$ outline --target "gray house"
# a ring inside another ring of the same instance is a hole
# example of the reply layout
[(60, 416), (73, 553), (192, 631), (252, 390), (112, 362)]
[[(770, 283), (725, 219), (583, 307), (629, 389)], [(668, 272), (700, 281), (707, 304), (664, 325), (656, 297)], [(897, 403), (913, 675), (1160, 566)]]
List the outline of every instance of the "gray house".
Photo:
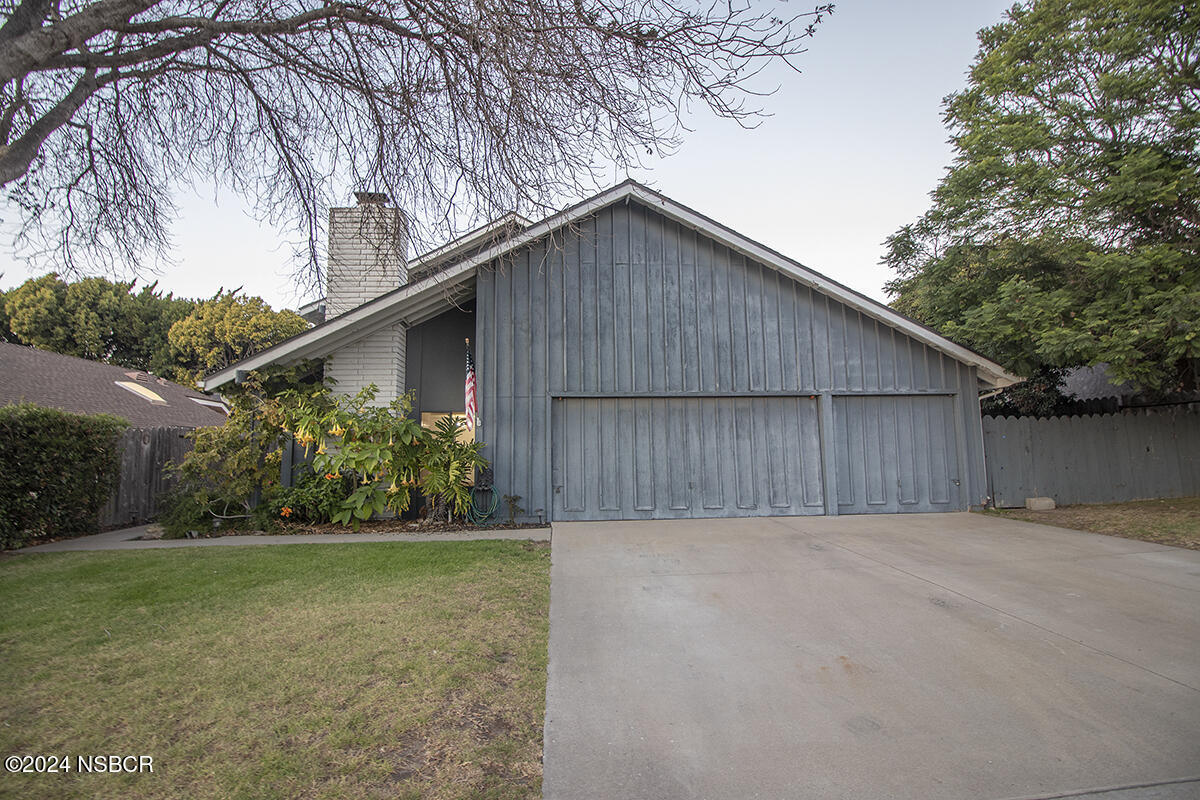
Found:
[(206, 379), (205, 389), (217, 389), (247, 369), (320, 357), (343, 392), (376, 382), (383, 402), (413, 389), (421, 415), (463, 412), (464, 339), (470, 337), (477, 366), (481, 438), (494, 468), (497, 492), (518, 496), (530, 519), (580, 520), (952, 511), (984, 503), (986, 494), (979, 393), (1017, 381), (998, 365), (915, 322), (635, 182), (626, 182), (534, 225), (511, 216), (406, 264), (401, 215), (378, 196), (361, 196), (358, 208), (332, 210), (327, 321)]

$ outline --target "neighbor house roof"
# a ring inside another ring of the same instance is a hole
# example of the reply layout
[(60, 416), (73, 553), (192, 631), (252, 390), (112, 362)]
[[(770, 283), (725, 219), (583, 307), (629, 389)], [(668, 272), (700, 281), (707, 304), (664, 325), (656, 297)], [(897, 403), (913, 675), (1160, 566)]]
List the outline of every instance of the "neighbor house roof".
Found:
[(0, 406), (26, 402), (76, 413), (89, 414), (106, 413), (124, 418), (134, 427), (176, 426), (193, 428), (223, 425), (226, 418), (224, 407), (219, 398), (153, 376), (145, 372), (55, 353), (21, 345), (0, 342)]
[(1094, 366), (1071, 369), (1063, 378), (1062, 392), (1079, 400), (1088, 400), (1127, 396), (1136, 393), (1136, 387), (1131, 382), (1117, 383), (1112, 380), (1109, 374), (1108, 365), (1103, 363)]
[(203, 379), (204, 388), (213, 390), (235, 379), (238, 372), (257, 369), (268, 365), (320, 357), (344, 345), (399, 321), (412, 326), (455, 304), (469, 294), (478, 268), (539, 238), (575, 222), (603, 208), (619, 202), (637, 202), (740, 253), (786, 275), (964, 363), (975, 366), (982, 384), (996, 389), (1021, 380), (996, 363), (884, 305), (762, 245), (669, 198), (630, 180), (521, 230), (510, 237), (476, 251), (426, 277), (422, 277)]

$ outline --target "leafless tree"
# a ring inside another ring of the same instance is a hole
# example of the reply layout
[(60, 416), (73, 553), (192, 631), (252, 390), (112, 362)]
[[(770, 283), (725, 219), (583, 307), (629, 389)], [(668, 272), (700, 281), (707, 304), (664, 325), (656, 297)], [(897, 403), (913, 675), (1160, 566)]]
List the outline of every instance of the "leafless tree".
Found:
[(781, 16), (759, 5), (763, 0), (439, 0), (0, 0), (0, 181), (17, 216), (18, 243), (55, 257), (61, 270), (139, 266), (147, 255), (166, 252), (176, 187), (210, 179), (253, 199), (262, 218), (296, 225), (302, 283), (319, 281), (317, 250), (324, 210), (335, 192), (353, 188), (387, 192), (417, 220), (485, 217), (500, 211), (533, 211), (592, 187), (617, 169), (676, 147), (684, 127), (680, 121), (693, 103), (746, 124), (758, 113), (752, 78), (770, 62), (793, 62), (831, 5)]

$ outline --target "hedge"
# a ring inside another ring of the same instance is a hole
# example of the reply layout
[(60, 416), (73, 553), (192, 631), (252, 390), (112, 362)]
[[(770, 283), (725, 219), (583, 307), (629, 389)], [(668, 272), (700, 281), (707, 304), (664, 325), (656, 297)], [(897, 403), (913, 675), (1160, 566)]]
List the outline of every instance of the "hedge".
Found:
[(12, 548), (34, 539), (75, 536), (96, 532), (99, 524), (99, 514), (119, 480), (118, 438), (128, 425), (124, 419), (106, 415), (79, 415), (29, 404), (0, 406), (0, 547)]

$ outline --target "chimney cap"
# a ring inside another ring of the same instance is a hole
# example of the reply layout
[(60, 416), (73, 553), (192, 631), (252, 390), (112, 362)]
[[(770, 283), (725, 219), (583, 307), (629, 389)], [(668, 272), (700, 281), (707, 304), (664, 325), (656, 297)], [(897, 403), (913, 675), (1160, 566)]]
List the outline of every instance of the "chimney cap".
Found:
[(356, 191), (354, 196), (359, 205), (386, 205), (390, 202), (390, 198), (386, 193), (378, 192)]

